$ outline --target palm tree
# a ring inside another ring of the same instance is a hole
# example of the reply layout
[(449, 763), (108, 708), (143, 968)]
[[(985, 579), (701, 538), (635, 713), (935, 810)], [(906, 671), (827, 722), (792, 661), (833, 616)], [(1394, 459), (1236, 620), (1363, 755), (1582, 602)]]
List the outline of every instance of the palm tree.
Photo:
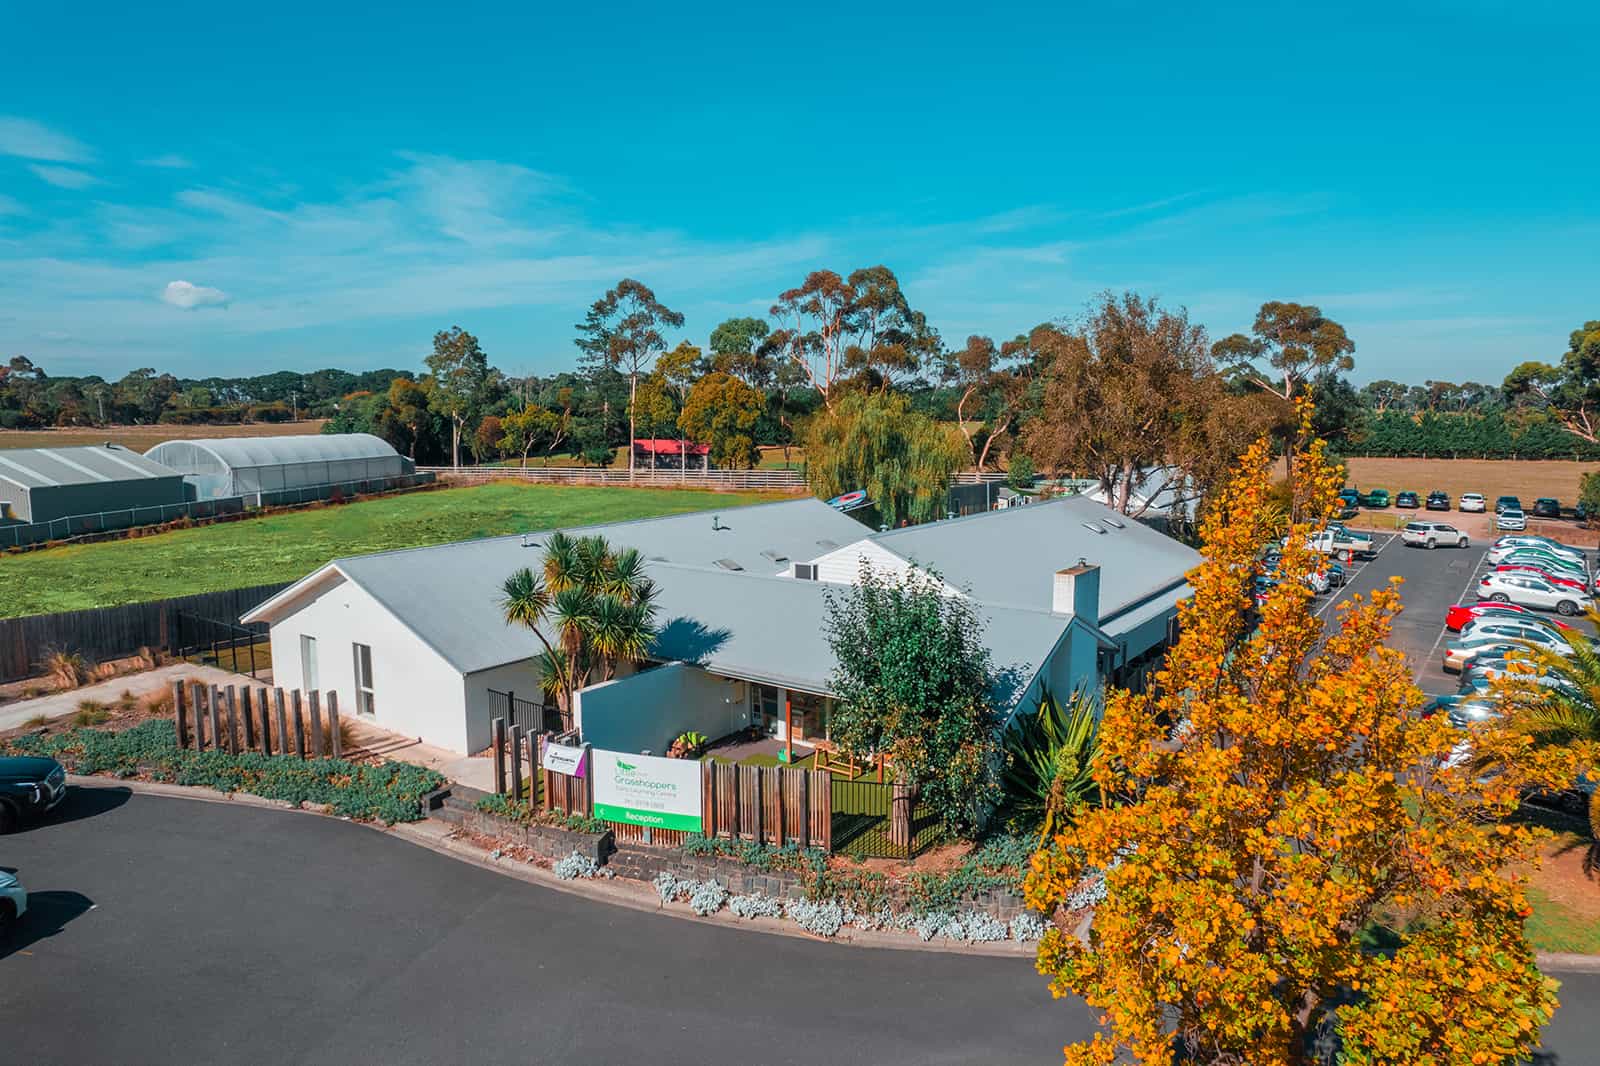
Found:
[(574, 695), (596, 676), (601, 680), (613, 679), (620, 664), (644, 658), (656, 634), (654, 583), (645, 575), (643, 557), (634, 549), (613, 550), (601, 536), (572, 537), (559, 531), (548, 538), (540, 574), (527, 567), (512, 573), (502, 585), (501, 606), (507, 623), (528, 627), (543, 647), (539, 657), (542, 690), (554, 697), (563, 711), (570, 712)]
[[(1495, 690), (1512, 728), (1530, 737), (1538, 745), (1578, 750), (1589, 762), (1588, 772), (1594, 772), (1594, 753), (1600, 750), (1600, 654), (1589, 636), (1575, 627), (1559, 631), (1570, 652), (1566, 654), (1530, 643), (1517, 657), (1522, 665), (1498, 682)], [(1588, 814), (1591, 836), (1600, 843), (1600, 790), (1589, 791)], [(1591, 626), (1600, 628), (1600, 611), (1591, 609), (1586, 617)]]

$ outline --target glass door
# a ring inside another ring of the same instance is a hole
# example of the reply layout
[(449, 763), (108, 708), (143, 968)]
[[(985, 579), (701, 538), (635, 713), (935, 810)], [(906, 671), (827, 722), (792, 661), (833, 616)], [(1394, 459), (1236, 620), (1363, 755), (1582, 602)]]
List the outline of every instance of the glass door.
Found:
[(752, 686), (753, 710), (753, 724), (768, 737), (778, 735), (783, 718), (783, 710), (778, 689), (771, 686), (757, 684)]

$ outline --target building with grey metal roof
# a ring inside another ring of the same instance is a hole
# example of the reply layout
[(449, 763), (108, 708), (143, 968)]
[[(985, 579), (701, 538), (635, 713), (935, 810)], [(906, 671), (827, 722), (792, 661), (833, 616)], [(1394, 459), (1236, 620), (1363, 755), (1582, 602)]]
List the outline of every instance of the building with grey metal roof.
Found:
[[(613, 546), (638, 548), (658, 589), (658, 635), (649, 658), (685, 666), (666, 675), (648, 671), (583, 690), (575, 713), (623, 750), (660, 749), (663, 731), (692, 728), (713, 735), (772, 720), (760, 708), (803, 698), (812, 706), (809, 739), (825, 738), (834, 659), (826, 638), (827, 600), (854, 579), (862, 559), (887, 571), (936, 568), (952, 588), (976, 601), (997, 676), (996, 703), (1011, 708), (1027, 705), (1046, 686), (1061, 692), (1091, 683), (1163, 646), (1176, 603), (1189, 593), (1182, 577), (1199, 556), (1181, 545), (1086, 500), (1033, 505), (879, 535), (816, 500), (806, 499), (566, 530), (603, 535)], [(274, 668), (280, 684), (342, 691), (364, 694), (380, 725), (461, 751), (487, 745), (490, 691), (537, 694), (534, 635), (504, 621), (499, 604), (501, 584), (516, 568), (540, 566), (546, 532), (336, 559), (244, 616), (271, 625)], [(715, 697), (720, 682), (745, 686)]]
[(108, 443), (103, 445), (0, 450), (0, 505), (4, 505), (4, 517), (13, 521), (43, 523), (72, 516), (181, 503), (185, 500), (182, 474), (125, 447)]
[(358, 484), (415, 473), (414, 462), (398, 454), (387, 442), (369, 433), (180, 439), (164, 442), (148, 450), (146, 457), (183, 473), (199, 500), (329, 485)]

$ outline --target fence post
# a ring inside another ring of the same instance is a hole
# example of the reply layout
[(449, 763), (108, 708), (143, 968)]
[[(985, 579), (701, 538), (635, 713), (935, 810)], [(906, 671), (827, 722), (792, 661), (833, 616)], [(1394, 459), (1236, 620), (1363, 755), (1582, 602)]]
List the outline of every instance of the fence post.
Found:
[(543, 784), (543, 772), (540, 765), (541, 747), (541, 735), (530, 733), (527, 738), (528, 751), (530, 768), (530, 779), (528, 797), (528, 806), (532, 809), (537, 809), (540, 794)]
[(241, 751), (240, 738), (238, 727), (237, 714), (236, 693), (235, 686), (231, 684), (225, 687), (228, 728), (228, 740), (230, 754), (238, 755)]
[(510, 731), (511, 739), (511, 755), (512, 803), (520, 803), (522, 796), (522, 767), (523, 729), (520, 724), (513, 724)]
[(329, 691), (327, 699), (328, 730), (332, 757), (336, 759), (342, 758), (342, 743), (340, 735), (340, 728), (339, 715), (336, 691)]
[(312, 753), (314, 758), (322, 758), (325, 753), (320, 700), (320, 690), (312, 690), (308, 695), (310, 712)]
[(274, 704), (276, 724), (278, 754), (286, 755), (290, 753), (284, 690), (280, 687), (274, 686)]
[(189, 745), (189, 731), (186, 710), (186, 699), (183, 680), (175, 679), (172, 683), (177, 741), (180, 749), (187, 749)]
[(306, 752), (304, 723), (302, 715), (302, 695), (301, 690), (296, 689), (292, 691), (291, 699), (293, 715), (293, 725), (296, 756), (302, 759), (306, 759)]
[(192, 707), (194, 712), (196, 740), (196, 751), (205, 751), (206, 740), (204, 690), (198, 682), (191, 682), (189, 686)]
[(256, 724), (251, 690), (249, 686), (243, 686), (240, 694), (240, 698), (244, 729), (244, 738), (245, 750), (250, 751), (257, 750)]
[(223, 745), (223, 739), (221, 734), (220, 691), (216, 686), (212, 686), (207, 694), (208, 710), (212, 747), (220, 749)]
[(491, 722), (491, 741), (494, 752), (494, 772), (495, 794), (501, 795), (505, 794), (505, 778), (506, 772), (504, 748), (505, 736), (505, 718), (497, 717)]
[(257, 688), (257, 703), (260, 719), (259, 723), (263, 753), (267, 755), (273, 754), (271, 720), (268, 695), (268, 690), (264, 685)]
[(800, 836), (800, 847), (809, 849), (812, 839), (811, 829), (810, 780), (810, 775), (808, 771), (796, 771), (801, 775), (799, 780)]

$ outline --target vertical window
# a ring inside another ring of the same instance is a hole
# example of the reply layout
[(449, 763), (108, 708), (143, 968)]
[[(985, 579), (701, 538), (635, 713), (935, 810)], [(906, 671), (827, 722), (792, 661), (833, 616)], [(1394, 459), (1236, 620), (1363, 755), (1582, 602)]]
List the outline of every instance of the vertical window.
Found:
[(302, 634), (300, 638), (300, 646), (303, 684), (303, 688), (306, 693), (320, 690), (316, 639), (311, 636)]
[(370, 646), (357, 643), (352, 645), (353, 653), (356, 710), (359, 715), (370, 716), (375, 714), (374, 695)]

